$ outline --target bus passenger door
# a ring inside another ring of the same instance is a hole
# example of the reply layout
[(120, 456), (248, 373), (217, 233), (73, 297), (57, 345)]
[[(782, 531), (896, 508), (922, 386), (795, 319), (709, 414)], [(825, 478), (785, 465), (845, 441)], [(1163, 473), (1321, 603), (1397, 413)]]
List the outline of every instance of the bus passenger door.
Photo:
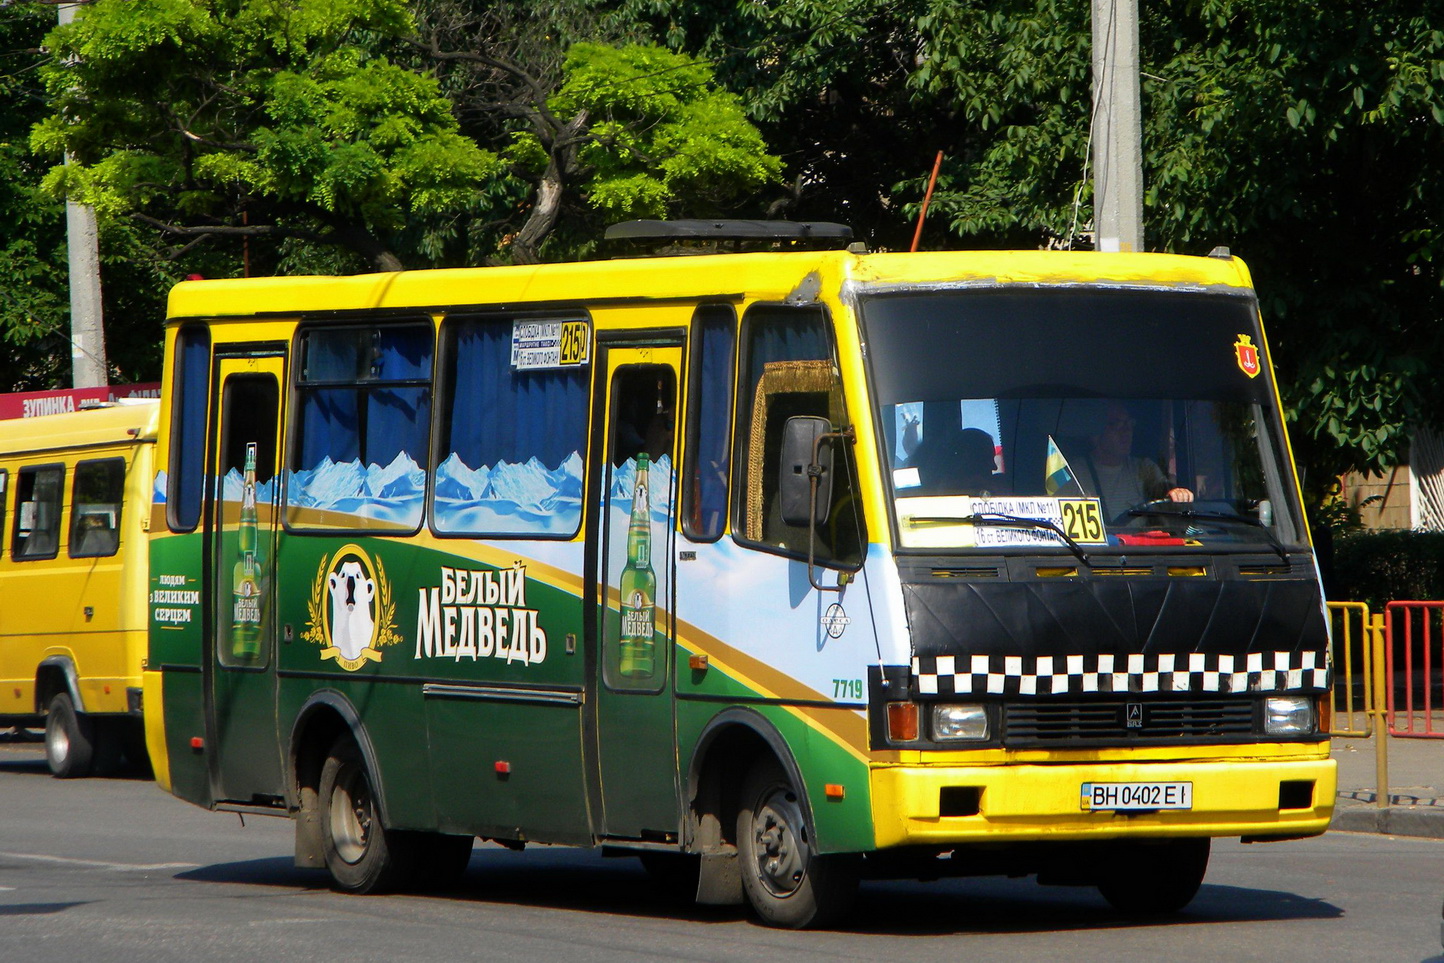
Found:
[(599, 512), (589, 514), (587, 572), (596, 573), (587, 590), (593, 618), (588, 625), (589, 697), (597, 774), (592, 796), (599, 836), (674, 842), (680, 826), (672, 679), (674, 625), (674, 419), (681, 361), (680, 341), (659, 347), (602, 347), (597, 373), (606, 381), (598, 390), (608, 411), (605, 444), (591, 446), (597, 463), (589, 477), (600, 479)]
[(211, 409), (219, 418), (211, 443), (205, 517), (209, 565), (207, 611), (212, 652), (204, 662), (211, 677), (207, 692), (207, 742), (213, 796), (216, 800), (249, 802), (256, 797), (274, 797), (283, 794), (276, 722), (275, 611), (272, 599), (279, 489), (279, 443), (285, 356), (279, 348), (274, 354), (226, 358), (218, 351)]

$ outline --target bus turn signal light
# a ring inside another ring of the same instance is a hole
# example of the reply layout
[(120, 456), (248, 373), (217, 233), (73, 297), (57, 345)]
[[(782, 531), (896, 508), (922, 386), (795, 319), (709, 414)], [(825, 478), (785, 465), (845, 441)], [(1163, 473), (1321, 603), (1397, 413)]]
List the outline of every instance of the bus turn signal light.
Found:
[(887, 704), (888, 737), (891, 742), (904, 742), (917, 741), (919, 734), (919, 716), (917, 704), (909, 702), (893, 702)]

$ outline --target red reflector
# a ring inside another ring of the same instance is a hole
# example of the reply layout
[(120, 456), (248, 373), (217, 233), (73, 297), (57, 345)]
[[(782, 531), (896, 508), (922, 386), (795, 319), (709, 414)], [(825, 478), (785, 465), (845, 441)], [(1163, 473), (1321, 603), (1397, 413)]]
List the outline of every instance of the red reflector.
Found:
[(895, 702), (887, 705), (888, 734), (891, 741), (904, 742), (917, 740), (919, 733), (918, 708), (913, 702)]
[(496, 761), (494, 765), (494, 769), (497, 774), (506, 775), (511, 772), (511, 764), (507, 761)]
[(845, 797), (845, 789), (843, 785), (839, 784), (825, 784), (824, 790), (826, 798), (831, 799), (840, 800)]
[(204, 742), (203, 738), (198, 736), (190, 738), (190, 747), (194, 750), (201, 750), (204, 746)]

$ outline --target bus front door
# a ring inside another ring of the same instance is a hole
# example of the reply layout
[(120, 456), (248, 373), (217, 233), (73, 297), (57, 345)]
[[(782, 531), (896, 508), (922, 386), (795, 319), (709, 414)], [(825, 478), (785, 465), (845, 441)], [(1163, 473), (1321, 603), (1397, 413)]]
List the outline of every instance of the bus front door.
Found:
[(248, 802), (277, 799), (283, 791), (277, 738), (274, 609), (272, 599), (279, 489), (278, 458), (285, 356), (278, 350), (270, 355), (251, 349), (244, 357), (217, 357), (211, 411), (220, 413), (207, 463), (211, 466), (205, 516), (209, 557), (208, 610), (212, 651), (205, 663), (211, 677), (207, 692), (207, 742), (213, 797), (218, 801)]
[(636, 347), (603, 344), (598, 366), (607, 414), (605, 443), (591, 448), (599, 462), (589, 475), (601, 482), (588, 536), (589, 606), (595, 617), (589, 621), (587, 642), (595, 670), (589, 679), (597, 777), (592, 795), (599, 836), (667, 842), (676, 840), (680, 824), (672, 677), (674, 627), (674, 420), (681, 360), (681, 343)]

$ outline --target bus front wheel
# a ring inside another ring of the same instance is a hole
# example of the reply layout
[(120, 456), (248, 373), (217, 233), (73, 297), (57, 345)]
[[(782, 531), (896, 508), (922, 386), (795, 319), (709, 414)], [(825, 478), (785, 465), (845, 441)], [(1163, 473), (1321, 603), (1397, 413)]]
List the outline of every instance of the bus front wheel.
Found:
[(321, 770), (319, 793), (323, 850), (326, 864), (337, 888), (343, 891), (363, 894), (387, 891), (398, 887), (408, 874), (404, 840), (384, 829), (372, 779), (360, 750), (350, 737), (342, 737), (333, 745)]
[(1161, 843), (1122, 843), (1110, 851), (1098, 885), (1099, 891), (1115, 909), (1128, 916), (1147, 917), (1166, 915), (1178, 912), (1194, 898), (1205, 876), (1210, 853), (1210, 838), (1173, 840)]
[(743, 782), (737, 828), (737, 841), (743, 886), (749, 902), (762, 921), (776, 927), (799, 928), (823, 926), (839, 918), (850, 904), (858, 882), (856, 862), (848, 856), (818, 854), (804, 803), (787, 775), (775, 761), (769, 759), (755, 764)]
[(93, 769), (95, 746), (95, 731), (91, 719), (77, 712), (69, 694), (61, 691), (50, 700), (46, 717), (45, 736), (45, 751), (48, 766), (54, 777), (64, 779), (89, 776)]

